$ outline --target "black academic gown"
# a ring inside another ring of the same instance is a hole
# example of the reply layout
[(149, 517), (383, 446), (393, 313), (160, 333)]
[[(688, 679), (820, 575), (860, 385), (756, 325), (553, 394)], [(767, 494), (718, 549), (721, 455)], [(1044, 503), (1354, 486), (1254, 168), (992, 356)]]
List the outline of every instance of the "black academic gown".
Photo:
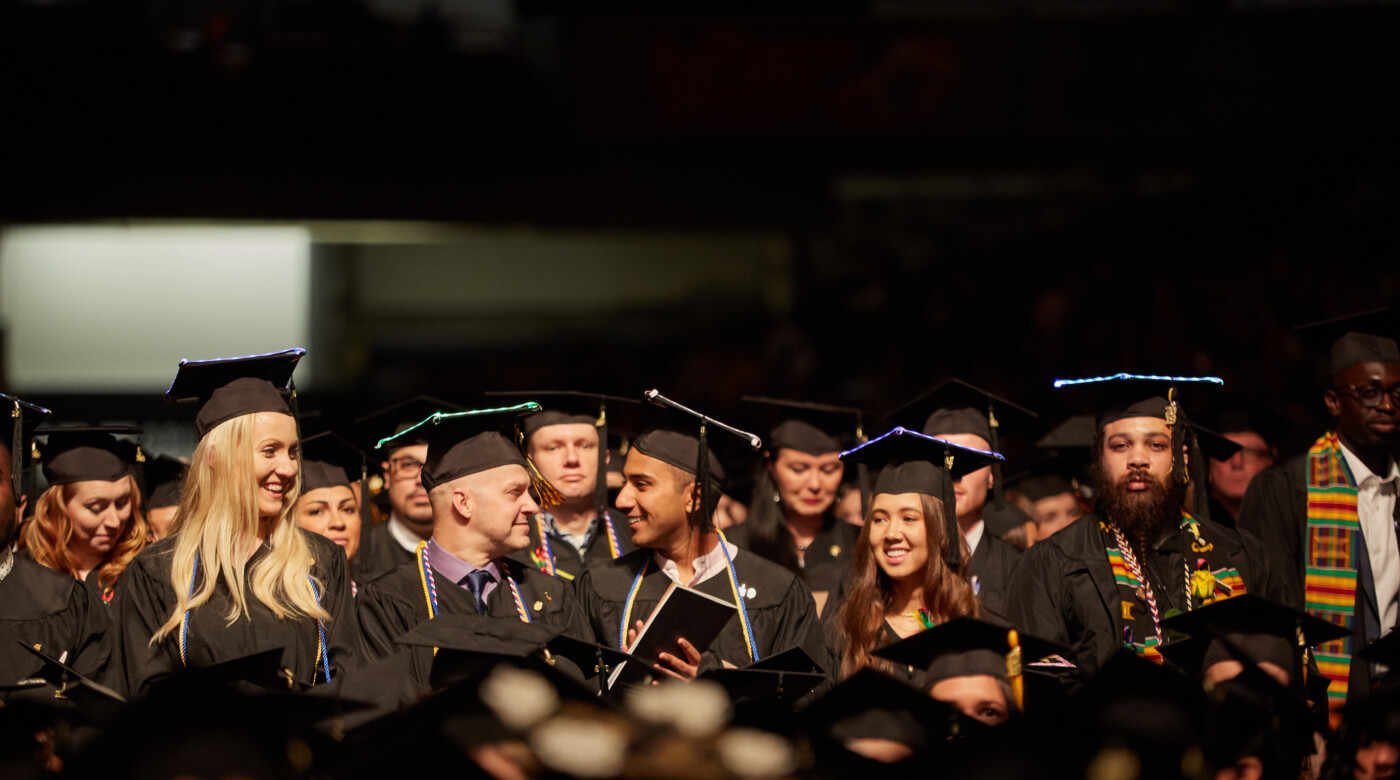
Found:
[(985, 612), (997, 618), (1006, 619), (1008, 591), (1013, 573), (1021, 559), (1023, 551), (987, 530), (984, 525), (983, 535), (969, 562), (968, 577)]
[[(1305, 608), (1305, 571), (1307, 556), (1307, 502), (1308, 460), (1305, 454), (1262, 471), (1253, 478), (1244, 498), (1237, 525), (1261, 539), (1263, 553), (1268, 557), (1281, 585), (1281, 602), (1300, 610)], [(1355, 606), (1353, 653), (1379, 638), (1390, 626), (1381, 626), (1369, 556), (1362, 534), (1360, 549), (1353, 551), (1353, 559), (1357, 566), (1357, 588)], [(1371, 664), (1353, 662), (1349, 674), (1349, 691), (1369, 692), (1372, 682)], [(1395, 522), (1400, 525), (1400, 501), (1396, 501)]]
[[(26, 556), (16, 555), (10, 572), (0, 585), (0, 684), (10, 685), (35, 676), (43, 665), (41, 659), (19, 647), (20, 643), (37, 648), (56, 659), (66, 655), (66, 663), (84, 676), (95, 679), (102, 676), (109, 661), (109, 618), (99, 602), (94, 602), (90, 590), (81, 582), (66, 574), (49, 569), (32, 561)], [(0, 702), (8, 697), (0, 692)]]
[[(371, 661), (406, 653), (402, 661), (407, 669), (409, 688), (414, 694), (428, 690), (433, 656), (430, 647), (407, 647), (396, 643), (397, 638), (428, 619), (428, 602), (423, 590), (422, 577), (416, 558), (386, 575), (362, 586), (357, 600), (364, 655)], [(522, 600), (533, 621), (559, 629), (563, 634), (590, 640), (592, 633), (570, 585), (510, 558), (502, 558), (497, 564), (516, 581)], [(467, 588), (458, 586), (434, 568), (439, 614), (478, 615), (475, 599)], [(488, 616), (500, 618), (518, 618), (517, 607), (508, 584), (502, 580), (487, 597)]]
[[(1121, 613), (1121, 597), (1107, 557), (1097, 514), (1090, 514), (1030, 548), (1023, 555), (1011, 579), (1007, 597), (1007, 615), (1013, 625), (1031, 635), (1070, 647), (1070, 660), (1078, 667), (1072, 676), (1081, 679), (1091, 676), (1121, 649), (1124, 623)], [(1278, 601), (1281, 589), (1267, 558), (1261, 553), (1259, 541), (1250, 534), (1202, 518), (1199, 526), (1202, 537), (1217, 548), (1216, 557), (1239, 571), (1248, 592)], [(1174, 608), (1185, 609), (1183, 558), (1185, 532), (1172, 529), (1160, 536), (1145, 567), (1162, 615)]]
[[(860, 528), (841, 521), (830, 515), (828, 521), (816, 535), (805, 551), (802, 568), (796, 572), (812, 592), (826, 592), (834, 599), (842, 589), (842, 585), (849, 570), (851, 552), (860, 534)], [(740, 548), (749, 550), (748, 528), (746, 523), (725, 530), (726, 538)], [(790, 534), (785, 538), (790, 546), (793, 557), (796, 558), (796, 545)]]
[(357, 552), (354, 569), (355, 581), (362, 585), (388, 573), (404, 563), (414, 560), (414, 553), (404, 549), (390, 533), (388, 523), (384, 522), (371, 527), (365, 538), (366, 544)]
[[(300, 683), (324, 682), (324, 671), (317, 659), (319, 652), (319, 625), (314, 618), (280, 619), (252, 594), (250, 584), (245, 586), (248, 611), (230, 626), (226, 620), (231, 602), (226, 585), (220, 581), (209, 601), (190, 613), (185, 664), (180, 657), (178, 628), (153, 646), (150, 639), (172, 614), (178, 600), (170, 578), (175, 539), (171, 537), (152, 544), (140, 553), (124, 573), (112, 603), (115, 634), (108, 684), (131, 695), (139, 694), (152, 682), (176, 673), (184, 666), (205, 667), (275, 648), (283, 649), (282, 665)], [(324, 625), (332, 680), (358, 662), (359, 632), (343, 548), (321, 535), (299, 530), (313, 555), (311, 574), (318, 582), (321, 606), (332, 616)], [(271, 549), (264, 543), (245, 566), (245, 575)], [(199, 585), (210, 571), (201, 563)]]
[[(558, 577), (575, 583), (586, 569), (613, 560), (605, 526), (600, 524), (589, 541), (585, 549), (581, 551), (563, 539), (551, 534), (550, 539), (555, 558), (555, 566)], [(530, 524), (530, 548), (513, 553), (509, 557), (531, 567), (537, 567), (531, 557), (532, 552), (541, 546), (538, 523), (532, 518)], [(621, 550), (624, 555), (636, 549), (632, 542), (626, 517), (610, 511)]]
[[(806, 585), (785, 568), (739, 548), (732, 561), (744, 595), (759, 659), (799, 646), (823, 669), (830, 668), (813, 599)], [(590, 568), (578, 582), (578, 595), (597, 643), (617, 648), (628, 593), (640, 568), (655, 554), (651, 549), (640, 549), (606, 565)], [(702, 648), (701, 673), (721, 667), (724, 661), (741, 668), (751, 663), (740, 619), (736, 613), (709, 648)], [(645, 620), (673, 582), (652, 560), (638, 590), (632, 612), (632, 621)], [(728, 573), (721, 571), (693, 588), (730, 604), (735, 601)]]

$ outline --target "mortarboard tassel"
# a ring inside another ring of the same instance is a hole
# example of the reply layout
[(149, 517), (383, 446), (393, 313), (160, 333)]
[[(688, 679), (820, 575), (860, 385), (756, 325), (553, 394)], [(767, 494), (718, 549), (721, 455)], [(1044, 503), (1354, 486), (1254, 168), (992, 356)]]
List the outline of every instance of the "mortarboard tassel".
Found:
[[(957, 520), (956, 507), (956, 497), (950, 472), (944, 479), (942, 500), (944, 507), (947, 550), (945, 556), (945, 562), (952, 571), (958, 572), (962, 564), (961, 551), (963, 540)], [(954, 460), (951, 450), (945, 446), (944, 466), (947, 471), (951, 472)]]
[(697, 499), (699, 518), (698, 525), (702, 534), (707, 534), (712, 530), (713, 522), (713, 507), (706, 508), (711, 502), (711, 491), (710, 487), (711, 477), (709, 462), (707, 442), (707, 420), (702, 417), (698, 437), (698, 460), (696, 468), (696, 488), (699, 492)]
[(1015, 705), (1018, 711), (1024, 712), (1024, 685), (1022, 655), (1022, 650), (1019, 644), (1019, 637), (1016, 629), (1009, 629), (1007, 639), (1010, 650), (1007, 656), (1007, 673), (1015, 701)]
[(563, 503), (564, 497), (541, 473), (527, 454), (525, 458), (527, 464), (532, 487), (541, 505), (545, 507), (555, 507)]

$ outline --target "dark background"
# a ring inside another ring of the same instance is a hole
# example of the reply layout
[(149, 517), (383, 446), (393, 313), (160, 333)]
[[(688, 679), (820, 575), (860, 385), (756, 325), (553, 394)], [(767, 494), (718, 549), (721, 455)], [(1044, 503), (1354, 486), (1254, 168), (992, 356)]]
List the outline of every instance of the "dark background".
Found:
[[(419, 220), (549, 232), (738, 233), (781, 236), (788, 248), (778, 287), (745, 296), (711, 290), (607, 313), (525, 312), (538, 325), (520, 338), (462, 340), (452, 334), (482, 324), (471, 315), (384, 318), (359, 309), (359, 248), (319, 244), (313, 346), (330, 379), (302, 402), (341, 419), (420, 391), (470, 403), (480, 390), (572, 387), (634, 394), (653, 386), (718, 416), (737, 415), (744, 392), (854, 404), (882, 413), (943, 377), (958, 375), (1038, 410), (1048, 425), (1067, 410), (1049, 389), (1052, 378), (1127, 370), (1211, 374), (1285, 415), (1297, 426), (1286, 448), (1310, 442), (1322, 422), (1317, 352), (1290, 332), (1291, 325), (1392, 303), (1397, 293), (1397, 25), (1400, 8), (1386, 3), (1067, 2), (707, 3), (452, 2), (367, 5), (329, 0), (0, 3), (0, 222), (11, 224), (105, 220)], [(45, 396), (69, 417), (156, 417), (156, 397)], [(404, 252), (403, 275), (426, 270)]]

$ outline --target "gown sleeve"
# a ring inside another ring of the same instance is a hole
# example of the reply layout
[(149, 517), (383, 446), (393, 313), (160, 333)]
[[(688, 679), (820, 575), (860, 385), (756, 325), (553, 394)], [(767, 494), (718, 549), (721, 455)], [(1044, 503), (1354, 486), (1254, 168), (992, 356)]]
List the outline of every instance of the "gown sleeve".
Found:
[(169, 617), (169, 603), (165, 595), (170, 585), (155, 580), (146, 565), (131, 565), (124, 574), (111, 606), (113, 622), (112, 655), (105, 678), (108, 685), (129, 697), (139, 695), (150, 680), (172, 674), (179, 668), (178, 652), (172, 650), (172, 642), (178, 641), (173, 634), (152, 645), (151, 638)]
[[(1298, 516), (1306, 502), (1306, 494), (1301, 495), (1287, 472), (1294, 465), (1290, 462), (1261, 471), (1251, 482), (1244, 498), (1237, 524), (1238, 528), (1257, 539), (1280, 589), (1279, 601), (1299, 609), (1303, 608), (1303, 584), (1301, 580), (1300, 545), (1303, 533)], [(1306, 524), (1305, 515), (1300, 522)]]
[(399, 649), (394, 641), (419, 621), (411, 606), (390, 593), (381, 581), (375, 581), (362, 587), (354, 605), (359, 625), (361, 657), (367, 662), (387, 657)]

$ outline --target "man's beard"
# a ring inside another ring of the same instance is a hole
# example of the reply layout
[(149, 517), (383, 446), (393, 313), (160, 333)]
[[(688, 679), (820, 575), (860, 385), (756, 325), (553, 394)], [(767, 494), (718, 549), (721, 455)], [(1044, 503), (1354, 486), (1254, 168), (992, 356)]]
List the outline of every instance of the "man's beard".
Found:
[[(1185, 485), (1171, 485), (1159, 480), (1145, 469), (1131, 470), (1116, 482), (1112, 482), (1097, 464), (1094, 471), (1099, 510), (1131, 540), (1141, 545), (1151, 545), (1163, 531), (1176, 525), (1180, 518), (1185, 495)], [(1149, 486), (1146, 490), (1129, 490), (1128, 482), (1143, 481)]]

